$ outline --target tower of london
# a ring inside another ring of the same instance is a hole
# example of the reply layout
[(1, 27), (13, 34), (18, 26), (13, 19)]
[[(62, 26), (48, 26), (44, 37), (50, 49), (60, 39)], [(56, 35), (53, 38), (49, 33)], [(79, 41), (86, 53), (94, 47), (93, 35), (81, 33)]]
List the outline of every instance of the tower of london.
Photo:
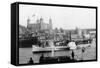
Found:
[(33, 32), (44, 30), (52, 30), (52, 19), (50, 18), (48, 22), (49, 23), (45, 23), (43, 18), (41, 16), (41, 18), (36, 20), (34, 24), (31, 24), (30, 21), (31, 21), (28, 17), (27, 22), (27, 28)]

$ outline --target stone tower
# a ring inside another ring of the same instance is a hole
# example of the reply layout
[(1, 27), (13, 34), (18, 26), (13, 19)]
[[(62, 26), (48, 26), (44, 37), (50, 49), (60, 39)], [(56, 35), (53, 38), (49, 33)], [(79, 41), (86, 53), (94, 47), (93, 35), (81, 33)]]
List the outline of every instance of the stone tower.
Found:
[(40, 28), (41, 30), (44, 29), (43, 22), (43, 18), (41, 16), (40, 21)]
[(29, 17), (28, 16), (27, 23), (27, 28), (28, 28), (30, 21)]
[(49, 21), (49, 25), (50, 27), (48, 28), (52, 29), (52, 19), (50, 17)]

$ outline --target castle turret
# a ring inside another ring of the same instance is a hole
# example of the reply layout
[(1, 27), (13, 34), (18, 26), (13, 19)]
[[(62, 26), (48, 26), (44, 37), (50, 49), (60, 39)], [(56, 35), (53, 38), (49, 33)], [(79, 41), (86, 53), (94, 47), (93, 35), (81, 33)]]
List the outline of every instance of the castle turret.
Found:
[(29, 17), (28, 16), (27, 23), (27, 28), (28, 28), (30, 21)]

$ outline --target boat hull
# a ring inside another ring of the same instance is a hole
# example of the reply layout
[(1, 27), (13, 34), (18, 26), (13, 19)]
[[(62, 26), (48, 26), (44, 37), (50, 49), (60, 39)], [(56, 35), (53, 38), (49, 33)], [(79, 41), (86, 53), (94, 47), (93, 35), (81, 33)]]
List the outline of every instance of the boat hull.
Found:
[(69, 47), (65, 46), (58, 46), (56, 47), (43, 47), (45, 48), (40, 47), (34, 48), (33, 46), (32, 51), (34, 53), (35, 53), (48, 52), (56, 51), (63, 50), (69, 50)]

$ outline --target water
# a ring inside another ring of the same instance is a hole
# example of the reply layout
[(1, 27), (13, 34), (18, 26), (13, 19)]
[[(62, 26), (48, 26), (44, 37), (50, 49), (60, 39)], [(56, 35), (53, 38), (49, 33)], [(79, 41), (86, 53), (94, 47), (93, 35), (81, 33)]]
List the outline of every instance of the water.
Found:
[(32, 52), (32, 48), (19, 48), (19, 62), (20, 64), (25, 63), (27, 63), (31, 56), (34, 61), (34, 63), (39, 63), (39, 60), (42, 54), (45, 58), (46, 57), (59, 56), (70, 56), (71, 55), (71, 51), (58, 51), (54, 52), (54, 55), (52, 55), (52, 52), (40, 53), (34, 53)]
[[(19, 64), (26, 64), (29, 60), (31, 56), (34, 62), (35, 63), (39, 63), (39, 60), (42, 54), (45, 56), (43, 57), (48, 57), (55, 56), (53, 57), (60, 56), (67, 56), (71, 57), (72, 50), (71, 52), (71, 50), (67, 51), (69, 50), (59, 51), (53, 52), (53, 54), (52, 56), (52, 52), (42, 53), (34, 53), (32, 52), (32, 48), (19, 48)], [(92, 60), (96, 59), (96, 48), (94, 47), (88, 47), (90, 48), (86, 48), (85, 52), (83, 53), (85, 54), (83, 54), (81, 49), (75, 50), (74, 49), (75, 56), (73, 57), (77, 60), (82, 60), (80, 59), (85, 60)]]

